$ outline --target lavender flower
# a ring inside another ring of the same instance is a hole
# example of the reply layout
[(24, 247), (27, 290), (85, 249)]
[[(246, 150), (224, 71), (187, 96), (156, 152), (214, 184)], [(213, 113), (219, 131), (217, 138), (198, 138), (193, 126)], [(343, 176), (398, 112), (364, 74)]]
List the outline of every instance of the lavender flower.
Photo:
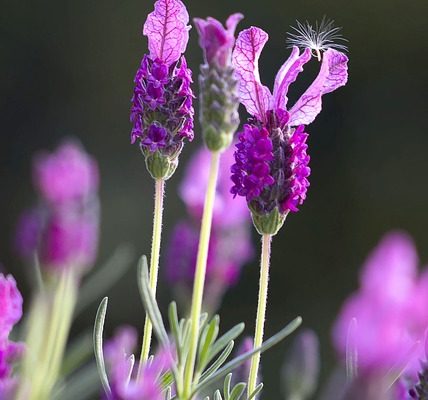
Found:
[(349, 324), (354, 318), (357, 322), (353, 338), (353, 345), (358, 356), (358, 367), (360, 375), (365, 379), (404, 371), (404, 376), (415, 377), (419, 367), (419, 360), (425, 356), (423, 342), (428, 324), (428, 313), (425, 305), (428, 300), (428, 271), (424, 271), (421, 276), (417, 277), (417, 267), (418, 257), (412, 241), (406, 234), (396, 232), (387, 235), (368, 258), (363, 268), (360, 280), (360, 289), (346, 301), (338, 317), (333, 330), (333, 340), (339, 355), (344, 356), (347, 348)]
[(239, 99), (252, 117), (244, 127), (239, 136), (240, 142), (236, 146), (235, 158), (236, 162), (232, 168), (233, 194), (245, 197), (252, 213), (254, 223), (260, 233), (276, 234), (282, 225), (288, 212), (296, 212), (305, 199), (309, 183), (308, 178), (310, 171), (306, 140), (305, 125), (310, 124), (321, 110), (321, 96), (332, 91), (347, 83), (347, 56), (329, 47), (324, 53), (319, 74), (313, 83), (291, 108), (287, 107), (287, 94), (290, 84), (294, 82), (306, 63), (311, 59), (311, 48), (307, 48), (300, 54), (298, 47), (293, 47), (290, 57), (279, 70), (275, 80), (273, 92), (261, 84), (258, 69), (258, 59), (263, 48), (268, 39), (267, 33), (255, 26), (241, 32), (238, 37), (232, 58), (239, 80)]
[(194, 111), (192, 105), (193, 94), (190, 85), (192, 81), (191, 72), (188, 68), (183, 54), (186, 48), (189, 37), (188, 15), (185, 5), (179, 0), (157, 0), (155, 4), (155, 10), (149, 14), (144, 25), (143, 34), (148, 37), (149, 55), (144, 55), (134, 80), (135, 84), (130, 118), (133, 125), (131, 135), (131, 144), (138, 140), (146, 161), (146, 166), (153, 177), (168, 179), (176, 169), (179, 155), (182, 149), (184, 139), (193, 140), (193, 117)]
[(12, 365), (15, 360), (20, 357), (23, 351), (23, 344), (10, 341), (9, 336), (13, 326), (22, 318), (22, 297), (16, 285), (14, 278), (10, 275), (5, 276), (0, 273), (0, 398), (3, 399), (13, 398), (13, 393), (16, 387), (17, 379), (12, 376)]
[(142, 367), (139, 379), (136, 376), (138, 366), (134, 364), (132, 353), (135, 349), (137, 342), (137, 333), (135, 328), (126, 326), (117, 330), (115, 337), (108, 342), (105, 349), (106, 355), (106, 361), (109, 371), (113, 400), (138, 400), (142, 399), (159, 400), (164, 400), (164, 395), (160, 380), (160, 376), (168, 370), (171, 366), (173, 361), (171, 352), (164, 350), (159, 352), (153, 359), (149, 361)]
[[(251, 358), (242, 364), (234, 371), (232, 376), (234, 384), (241, 382), (246, 382), (248, 378), (250, 372), (251, 362)], [(236, 354), (237, 357), (242, 355), (248, 352), (253, 350), (254, 346), (252, 337), (246, 336), (242, 341), (237, 349)], [(259, 369), (259, 375), (257, 379), (257, 383), (261, 381), (261, 372)]]
[(98, 186), (98, 171), (96, 163), (78, 144), (67, 142), (60, 146), (55, 153), (39, 155), (35, 158), (34, 169), (34, 182), (41, 198), (41, 204), (34, 209), (24, 212), (18, 223), (15, 247), (24, 259), (32, 258), (37, 253), (43, 266), (53, 271), (71, 267), (82, 269), (89, 267), (94, 263), (97, 251), (99, 216), (97, 192)]
[(215, 151), (227, 148), (231, 143), (235, 132), (239, 125), (237, 82), (231, 60), (231, 55), (235, 40), (234, 36), (237, 24), (243, 18), (242, 14), (237, 13), (230, 16), (226, 22), (226, 30), (218, 20), (210, 17), (205, 20), (198, 18), (194, 19), (200, 38), (200, 45), (204, 52), (205, 63), (201, 67), (201, 73), (199, 78), (200, 90), (200, 101), (201, 107), (200, 120), (205, 142), (210, 150)]
[[(213, 223), (208, 255), (205, 296), (207, 307), (212, 310), (217, 307), (224, 292), (238, 280), (242, 266), (252, 258), (253, 254), (249, 218), (245, 200), (241, 199), (234, 200), (230, 190), (229, 170), (233, 160), (233, 150), (229, 148), (223, 152), (219, 170), (213, 214)], [(201, 148), (190, 161), (186, 169), (186, 173), (179, 189), (180, 196), (183, 200), (192, 219), (187, 219), (177, 224), (172, 234), (168, 248), (167, 259), (167, 279), (185, 299), (189, 298), (193, 283), (199, 239), (199, 225), (203, 210), (204, 202), (204, 195), (208, 180), (210, 157), (210, 151)]]
[[(219, 227), (231, 227), (248, 223), (249, 219), (248, 212), (245, 199), (239, 198), (234, 199), (230, 192), (231, 185), (230, 178), (230, 168), (234, 161), (233, 148), (229, 148), (222, 153), (218, 175), (213, 213), (213, 222), (214, 228)], [(179, 187), (179, 195), (187, 207), (188, 213), (197, 221), (202, 218), (206, 190), (208, 181), (210, 162), (210, 152), (204, 148), (200, 148), (192, 157), (186, 168), (184, 177)]]

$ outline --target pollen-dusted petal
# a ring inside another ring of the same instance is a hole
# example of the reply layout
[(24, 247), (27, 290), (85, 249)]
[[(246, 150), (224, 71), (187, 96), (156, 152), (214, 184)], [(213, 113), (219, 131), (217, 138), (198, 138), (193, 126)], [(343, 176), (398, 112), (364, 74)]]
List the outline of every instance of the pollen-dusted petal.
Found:
[(238, 36), (232, 57), (232, 61), (239, 79), (239, 95), (241, 103), (246, 107), (248, 113), (259, 119), (260, 121), (264, 121), (272, 96), (268, 88), (261, 84), (258, 67), (258, 60), (262, 50), (268, 39), (268, 34), (261, 29), (256, 27), (252, 27), (241, 32)]
[(153, 60), (157, 58), (163, 61), (168, 66), (177, 61), (185, 50), (189, 39), (189, 16), (186, 8), (180, 0), (158, 0), (155, 4), (155, 8), (153, 12), (149, 14), (143, 28), (143, 34), (148, 37), (148, 46), (150, 51), (150, 55)]
[(302, 124), (310, 124), (314, 120), (321, 110), (322, 106), (321, 96), (325, 94), (333, 91), (340, 87), (345, 85), (348, 77), (347, 68), (348, 57), (344, 54), (336, 50), (329, 48), (323, 55), (323, 59), (319, 73), (317, 77), (311, 85), (290, 110), (290, 125), (294, 126)]
[(285, 111), (288, 100), (287, 95), (289, 86), (295, 81), (299, 73), (303, 71), (303, 67), (311, 58), (311, 53), (310, 49), (306, 48), (300, 56), (299, 48), (294, 45), (290, 56), (281, 67), (276, 76), (273, 93), (273, 103), (271, 108), (275, 110), (284, 109)]

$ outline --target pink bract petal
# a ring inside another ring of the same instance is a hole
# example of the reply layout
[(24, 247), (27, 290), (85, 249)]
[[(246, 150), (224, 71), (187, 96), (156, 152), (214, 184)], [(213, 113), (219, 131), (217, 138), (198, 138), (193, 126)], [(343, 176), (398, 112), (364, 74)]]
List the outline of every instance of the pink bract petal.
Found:
[(314, 121), (314, 120), (321, 110), (322, 106), (321, 96), (325, 94), (333, 91), (346, 84), (348, 78), (347, 67), (348, 57), (344, 54), (336, 50), (330, 48), (324, 53), (320, 71), (317, 77), (311, 85), (290, 110), (290, 125), (294, 126), (302, 124), (306, 125)]
[(144, 25), (143, 34), (148, 37), (148, 45), (151, 58), (154, 59), (158, 58), (168, 65), (177, 61), (185, 50), (189, 39), (189, 34), (190, 26), (188, 25), (189, 17), (187, 10), (183, 3), (179, 0), (158, 0), (155, 4), (155, 8), (153, 12), (149, 14)]
[(269, 89), (265, 86), (261, 84), (260, 79), (258, 65), (258, 60), (262, 50), (268, 39), (268, 34), (261, 29), (256, 27), (252, 27), (241, 32), (238, 36), (232, 57), (232, 61), (239, 79), (239, 95), (241, 103), (246, 107), (248, 113), (259, 119), (260, 121), (264, 121), (272, 96)]
[(311, 52), (309, 48), (305, 49), (301, 55), (297, 47), (293, 46), (292, 52), (289, 58), (285, 62), (276, 75), (273, 93), (273, 103), (271, 108), (275, 110), (281, 109), (286, 110), (286, 106), (288, 101), (287, 95), (289, 86), (295, 81), (299, 73), (303, 71), (303, 67), (311, 58)]

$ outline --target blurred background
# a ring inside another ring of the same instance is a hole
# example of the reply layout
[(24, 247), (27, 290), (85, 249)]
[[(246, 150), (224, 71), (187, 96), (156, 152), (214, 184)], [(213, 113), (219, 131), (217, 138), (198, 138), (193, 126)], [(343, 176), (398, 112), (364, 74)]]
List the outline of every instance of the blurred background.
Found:
[[(321, 338), (323, 377), (327, 376), (336, 361), (330, 343), (331, 326), (343, 300), (357, 287), (358, 271), (367, 254), (385, 232), (397, 228), (407, 230), (415, 239), (423, 262), (428, 260), (427, 207), (428, 132), (426, 127), (428, 42), (428, 3), (423, 0), (364, 0), (356, 1), (324, 0), (278, 1), (218, 0), (211, 2), (186, 0), (191, 17), (213, 16), (223, 21), (232, 12), (240, 11), (246, 15), (239, 28), (257, 25), (268, 31), (270, 39), (262, 55), (260, 69), (262, 81), (271, 87), (275, 73), (288, 55), (285, 42), (286, 34), (296, 19), (314, 21), (326, 15), (336, 21), (349, 41), (350, 79), (347, 86), (323, 99), (324, 111), (308, 129), (312, 172), (309, 196), (300, 212), (289, 217), (285, 226), (274, 240), (266, 336), (273, 334), (296, 315), (303, 315), (305, 327), (313, 328)], [(129, 144), (129, 112), (134, 73), (147, 46), (140, 29), (153, 2), (145, 0), (67, 0), (17, 1), (5, 0), (0, 17), (0, 189), (0, 262), (15, 275), (25, 293), (29, 288), (28, 270), (15, 255), (12, 246), (14, 227), (20, 212), (35, 202), (31, 180), (31, 161), (33, 153), (41, 149), (52, 149), (66, 136), (75, 135), (99, 161), (101, 174), (102, 230), (99, 260), (104, 261), (120, 243), (132, 243), (138, 255), (150, 251), (153, 187), (138, 148)], [(239, 284), (227, 293), (220, 311), (225, 330), (240, 320), (246, 322), (248, 335), (253, 331), (258, 280), (258, 263), (257, 259), (245, 266)], [(143, 314), (135, 280), (135, 268), (109, 291), (110, 303), (106, 326), (108, 332), (123, 322), (142, 327)], [(196, 127), (196, 140), (184, 148), (178, 171), (167, 185), (164, 238), (166, 243), (174, 223), (184, 212), (184, 206), (176, 193), (187, 160), (201, 142)], [(279, 370), (287, 346), (287, 342), (264, 356), (265, 398), (279, 398)], [(196, 30), (192, 29), (187, 55), (196, 80), (202, 55), (197, 43)], [(315, 72), (309, 68), (292, 88), (291, 102), (308, 86)], [(95, 305), (76, 321), (74, 333), (86, 328), (94, 321)], [(171, 299), (169, 288), (161, 281), (158, 291), (163, 310)], [(254, 245), (258, 247), (258, 238), (254, 231)]]

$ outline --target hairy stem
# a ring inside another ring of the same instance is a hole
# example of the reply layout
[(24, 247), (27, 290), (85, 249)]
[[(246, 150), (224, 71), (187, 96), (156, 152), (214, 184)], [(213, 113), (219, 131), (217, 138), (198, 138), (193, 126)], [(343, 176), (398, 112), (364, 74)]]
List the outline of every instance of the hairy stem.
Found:
[[(254, 348), (259, 348), (263, 341), (264, 326), (266, 312), (269, 274), (269, 270), (272, 236), (269, 234), (262, 234), (262, 249), (260, 269), (258, 304), (254, 340)], [(251, 360), (251, 364), (248, 385), (248, 397), (255, 390), (257, 383), (257, 378), (260, 361), (260, 353), (256, 353)]]
[[(156, 290), (158, 277), (159, 263), (160, 250), (162, 226), (163, 209), (163, 205), (165, 185), (165, 181), (162, 179), (157, 179), (155, 182), (155, 195), (154, 210), (153, 229), (151, 253), (150, 264), (150, 287), (153, 291), (156, 295)], [(139, 377), (143, 363), (146, 362), (149, 356), (152, 336), (152, 325), (148, 316), (146, 314), (144, 329), (138, 376)]]
[(204, 209), (202, 218), (197, 258), (192, 300), (191, 309), (190, 346), (184, 374), (184, 382), (183, 399), (190, 400), (190, 395), (192, 391), (192, 384), (198, 343), (200, 324), (200, 317), (202, 305), (207, 260), (211, 229), (213, 210), (215, 199), (216, 188), (220, 156), (220, 152), (211, 152), (211, 160), (208, 184), (205, 197)]

